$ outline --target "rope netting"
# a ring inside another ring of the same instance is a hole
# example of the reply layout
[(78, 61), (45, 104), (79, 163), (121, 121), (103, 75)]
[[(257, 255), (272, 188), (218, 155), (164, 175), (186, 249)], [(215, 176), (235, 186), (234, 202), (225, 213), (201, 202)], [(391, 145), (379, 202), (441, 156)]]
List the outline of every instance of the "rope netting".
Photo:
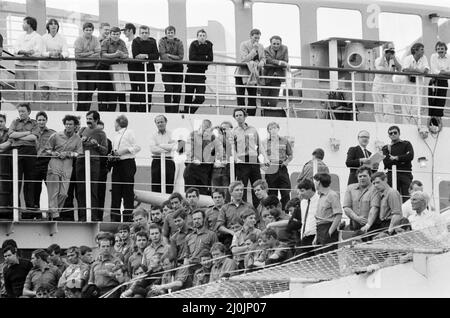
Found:
[(418, 230), (406, 232), (362, 243), (358, 237), (340, 243), (345, 245), (336, 250), (276, 266), (245, 274), (234, 276), (228, 279), (203, 285), (164, 295), (159, 297), (202, 298), (208, 297), (215, 298), (231, 298), (262, 297), (289, 290), (289, 282), (293, 279), (309, 282), (315, 282), (331, 280), (359, 273), (369, 272), (373, 270), (408, 262), (412, 260), (413, 253), (432, 254), (446, 253), (450, 248), (450, 223), (436, 225)]

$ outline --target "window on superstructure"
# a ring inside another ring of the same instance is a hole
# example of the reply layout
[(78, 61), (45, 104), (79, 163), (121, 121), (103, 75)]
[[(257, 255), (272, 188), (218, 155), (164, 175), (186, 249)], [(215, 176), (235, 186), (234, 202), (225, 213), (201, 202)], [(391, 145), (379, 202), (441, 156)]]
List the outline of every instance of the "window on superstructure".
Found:
[(394, 43), (396, 50), (396, 56), (402, 59), (404, 57), (410, 54), (410, 49), (411, 45), (418, 41), (423, 43), (422, 34), (422, 22), (420, 16), (416, 15), (382, 12), (379, 16), (379, 39), (385, 41), (391, 41)]
[[(262, 31), (260, 42), (265, 47), (270, 46), (270, 36), (277, 35), (281, 37), (283, 44), (287, 45), (289, 50), (290, 65), (301, 65), (301, 53), (300, 30), (300, 16), (299, 7), (295, 5), (268, 3), (254, 3), (253, 8), (253, 27), (261, 30)], [(274, 18), (268, 18), (269, 16)]]
[(317, 39), (321, 40), (332, 37), (352, 38), (357, 39), (362, 39), (362, 17), (360, 12), (356, 10), (339, 9), (331, 8), (319, 8), (317, 11)]

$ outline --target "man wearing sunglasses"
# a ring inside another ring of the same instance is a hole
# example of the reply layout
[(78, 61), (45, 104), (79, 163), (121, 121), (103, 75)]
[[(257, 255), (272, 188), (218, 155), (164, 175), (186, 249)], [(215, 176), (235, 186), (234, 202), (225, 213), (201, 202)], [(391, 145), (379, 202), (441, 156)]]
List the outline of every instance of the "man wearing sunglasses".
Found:
[(401, 140), (400, 137), (400, 130), (398, 126), (391, 126), (388, 130), (389, 138), (391, 139), (391, 143), (383, 147), (382, 150), (385, 157), (383, 161), (385, 169), (388, 169), (387, 178), (388, 176), (388, 184), (392, 187), (392, 166), (396, 165), (397, 169), (397, 189), (400, 193), (402, 197), (402, 201), (404, 202), (409, 199), (408, 189), (413, 177), (411, 172), (412, 168), (412, 164), (411, 163), (414, 157), (414, 151), (412, 145), (409, 141)]

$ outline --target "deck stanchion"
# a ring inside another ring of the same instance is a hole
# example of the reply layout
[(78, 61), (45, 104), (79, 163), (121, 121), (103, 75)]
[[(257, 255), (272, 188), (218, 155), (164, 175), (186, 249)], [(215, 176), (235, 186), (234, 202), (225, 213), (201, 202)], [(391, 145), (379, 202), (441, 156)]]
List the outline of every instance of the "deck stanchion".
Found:
[(398, 166), (394, 165), (392, 167), (392, 188), (396, 190), (397, 188), (397, 167)]
[(92, 220), (92, 216), (91, 195), (91, 174), (90, 155), (90, 151), (86, 149), (85, 154), (85, 184), (86, 190), (85, 188), (86, 194), (85, 192), (86, 198), (86, 218), (87, 222), (91, 222)]
[(351, 80), (352, 98), (352, 115), (353, 121), (356, 121), (356, 96), (355, 79), (355, 72), (351, 72)]
[(144, 65), (144, 72), (145, 90), (145, 112), (148, 112), (148, 84), (147, 71), (148, 73), (147, 66), (147, 62), (145, 62)]
[(166, 194), (166, 155), (165, 153), (161, 153), (161, 190), (161, 194)]
[(19, 185), (18, 164), (18, 150), (19, 149), (15, 148), (12, 151), (12, 155), (13, 163), (12, 161), (13, 169), (13, 221), (18, 223), (19, 219)]

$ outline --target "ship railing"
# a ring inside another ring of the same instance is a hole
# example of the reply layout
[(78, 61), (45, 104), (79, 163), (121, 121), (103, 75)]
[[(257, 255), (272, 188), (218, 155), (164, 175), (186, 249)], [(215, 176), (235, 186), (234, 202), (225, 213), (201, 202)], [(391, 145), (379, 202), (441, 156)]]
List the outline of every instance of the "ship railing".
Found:
[[(403, 122), (420, 124), (429, 117), (429, 111), (441, 108), (425, 100), (430, 97), (427, 90), (436, 88), (428, 83), (430, 79), (449, 79), (439, 75), (338, 68), (312, 67), (291, 65), (287, 70), (286, 76), (260, 76), (260, 80), (269, 83), (278, 80), (277, 84), (268, 85), (261, 83), (250, 87), (256, 89), (256, 96), (236, 95), (235, 68), (247, 65), (240, 63), (217, 62), (144, 60), (128, 59), (80, 59), (70, 58), (60, 59), (5, 56), (3, 60), (23, 63), (26, 61), (36, 63), (33, 67), (24, 66), (19, 70), (34, 73), (34, 79), (12, 78), (12, 69), (3, 70), (1, 81), (16, 88), (3, 87), (3, 100), (14, 104), (29, 101), (34, 109), (51, 110), (84, 110), (85, 104), (80, 105), (78, 98), (81, 93), (97, 94), (97, 104), (109, 104), (115, 109), (119, 103), (127, 110), (132, 106), (141, 106), (140, 111), (148, 112), (149, 108), (144, 105), (160, 106), (168, 106), (167, 110), (176, 113), (181, 105), (186, 113), (196, 106), (205, 113), (222, 114), (229, 113), (225, 109), (244, 108), (252, 112), (259, 109), (262, 115), (270, 114), (271, 109), (285, 112), (274, 116), (320, 118), (373, 121), (375, 115), (388, 116), (393, 123), (397, 117), (407, 117)], [(205, 83), (189, 83), (205, 88), (204, 103), (185, 103), (181, 97), (188, 95), (185, 89), (180, 92), (166, 92), (163, 86), (168, 84), (186, 86), (185, 76), (199, 74), (184, 72), (160, 72), (161, 64), (208, 65)], [(86, 73), (95, 73), (98, 78), (81, 81), (92, 86), (87, 90), (79, 90), (75, 62), (85, 62), (129, 65), (121, 70), (98, 69), (82, 70)], [(376, 92), (390, 97), (394, 106), (380, 112), (377, 106), (381, 104), (373, 99), (373, 78), (374, 74), (395, 76), (401, 81), (395, 82), (377, 83), (386, 88)], [(262, 101), (257, 106), (237, 105), (235, 100), (239, 97)], [(161, 76), (165, 74), (177, 74), (183, 77), (182, 82), (163, 82)], [(178, 96), (180, 102), (164, 102), (164, 96)], [(143, 64), (144, 71), (129, 70), (136, 63)], [(343, 100), (330, 97), (330, 92), (343, 93)], [(434, 101), (447, 100), (447, 96), (431, 96)], [(338, 80), (332, 79), (331, 74), (336, 72), (342, 75)], [(134, 86), (138, 84), (144, 86), (142, 91), (135, 91)], [(406, 80), (411, 76), (415, 76), (417, 80), (414, 84)], [(125, 100), (117, 100), (117, 95), (128, 96)], [(35, 89), (24, 88), (26, 84), (35, 85)], [(44, 79), (49, 73), (56, 76), (51, 79)], [(149, 69), (149, 64), (156, 65), (155, 71)], [(149, 85), (154, 85), (153, 91), (149, 92)], [(93, 101), (87, 99), (88, 108)], [(267, 71), (272, 66), (266, 65)], [(142, 100), (135, 101), (136, 96)]]
[[(50, 209), (30, 207), (26, 207), (19, 202), (20, 190), (19, 183), (23, 184), (22, 188), (27, 184), (32, 187), (37, 181), (42, 185), (42, 180), (19, 180), (19, 157), (29, 157), (32, 155), (20, 155), (15, 147), (12, 151), (0, 153), (0, 161), (2, 169), (0, 173), (0, 219), (3, 219), (2, 214), (12, 212), (12, 218), (15, 223), (22, 219), (20, 217), (20, 212), (34, 213), (41, 216), (44, 212), (44, 217), (51, 217), (52, 213), (58, 213), (73, 212), (75, 208), (70, 209), (53, 207)], [(81, 183), (85, 188), (86, 198), (85, 197), (86, 206), (80, 206), (76, 209), (81, 209), (86, 210), (86, 222), (92, 222), (92, 209), (106, 211), (107, 203), (103, 206), (92, 206), (91, 197), (92, 185), (107, 184), (112, 186), (114, 182), (91, 180), (91, 158), (97, 157), (104, 158), (107, 156), (94, 156), (87, 149), (82, 157), (78, 157), (78, 160), (85, 160), (84, 167), (85, 179), (70, 182), (76, 186)], [(176, 181), (170, 184), (166, 182), (166, 156), (163, 152), (161, 155), (161, 183), (156, 183), (152, 180), (149, 182), (133, 182), (134, 189), (150, 189), (154, 186), (159, 187), (163, 197), (171, 194), (166, 192), (166, 186), (172, 186), (175, 191), (184, 193), (184, 189), (191, 187), (195, 187), (200, 190), (204, 190), (216, 188), (221, 189), (226, 193), (229, 185), (222, 185), (214, 186), (209, 184), (207, 185), (183, 184)], [(230, 182), (240, 179), (235, 172), (235, 166), (237, 163), (233, 156), (228, 160), (229, 170), (229, 178)], [(439, 197), (440, 193), (434, 192), (431, 195), (430, 205), (437, 208), (441, 199), (447, 201), (448, 197)], [(395, 190), (397, 183), (397, 172), (403, 172), (394, 165), (388, 172), (392, 172), (392, 186)], [(348, 171), (348, 167), (342, 166), (328, 166), (331, 173), (341, 171)], [(196, 162), (185, 159), (176, 163), (176, 169), (184, 168), (186, 164), (196, 163)], [(297, 192), (294, 180), (291, 187), (287, 188), (272, 188), (268, 190), (289, 190), (291, 194)], [(261, 166), (263, 176), (268, 173), (277, 173), (276, 169), (269, 170), (265, 169), (263, 162), (255, 162)], [(290, 164), (291, 176), (293, 171), (302, 171), (303, 165)], [(136, 156), (136, 160), (141, 162), (145, 160), (148, 164), (155, 157)], [(343, 199), (346, 189), (339, 190), (339, 184), (332, 184), (332, 188), (336, 189)], [(68, 183), (69, 180), (55, 181), (46, 180), (46, 185), (53, 182), (60, 183)], [(412, 173), (417, 174), (423, 174), (428, 172), (417, 169), (413, 169)], [(313, 174), (317, 173), (317, 161), (313, 161)], [(434, 173), (445, 175), (450, 175), (449, 172), (434, 171)], [(256, 163), (240, 162), (239, 164), (254, 164)], [(115, 184), (128, 184), (125, 182), (118, 182)], [(123, 213), (120, 212), (121, 220), (123, 220)], [(379, 166), (378, 171), (387, 171), (383, 170)], [(5, 160), (13, 160), (7, 164)], [(111, 210), (111, 213), (120, 214)], [(246, 186), (244, 191), (249, 191)], [(436, 188), (432, 185), (432, 189)], [(12, 202), (8, 200), (12, 198)], [(207, 162), (212, 165), (212, 162)], [(135, 200), (138, 199), (135, 195)]]

